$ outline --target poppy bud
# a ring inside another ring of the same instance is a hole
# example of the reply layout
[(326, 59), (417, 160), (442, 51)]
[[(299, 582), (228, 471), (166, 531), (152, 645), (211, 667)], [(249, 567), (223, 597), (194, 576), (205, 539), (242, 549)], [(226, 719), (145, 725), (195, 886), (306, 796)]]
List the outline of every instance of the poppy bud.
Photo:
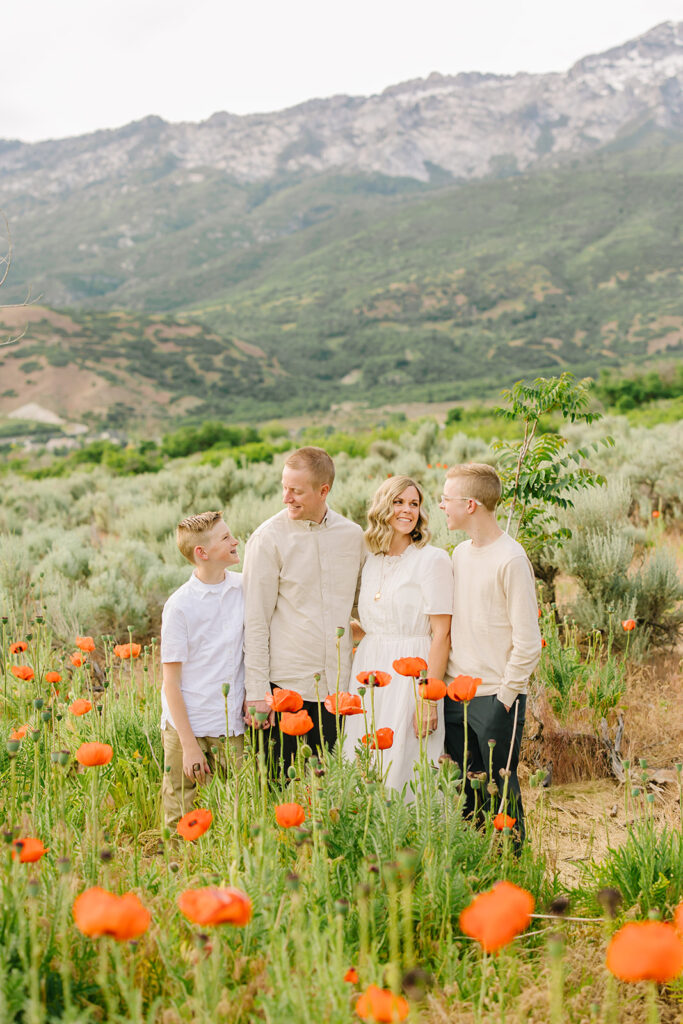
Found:
[(640, 758), (639, 761), (640, 766), (641, 770), (643, 770), (647, 769), (647, 760), (644, 758)]
[(338, 639), (342, 638), (344, 636), (345, 632), (345, 628), (340, 626), (336, 628), (336, 635)]
[(58, 762), (60, 766), (65, 766), (68, 764), (70, 753), (68, 750), (62, 750), (58, 752)]
[(20, 740), (10, 740), (8, 739), (6, 743), (7, 752), (10, 757), (12, 757), (16, 755), (20, 748)]
[(297, 873), (293, 872), (289, 872), (285, 879), (285, 883), (288, 889), (292, 891), (297, 891), (300, 886), (300, 877)]
[(361, 685), (358, 689), (358, 693), (361, 697), (361, 698), (365, 696), (366, 691), (366, 687), (362, 686)]
[(221, 688), (223, 696), (227, 698), (230, 692), (230, 684), (228, 683), (224, 683)]
[(334, 908), (336, 913), (340, 915), (344, 916), (348, 913), (349, 909), (349, 904), (348, 900), (344, 899), (337, 899), (334, 903)]
[(180, 869), (180, 865), (177, 862), (173, 861), (169, 863), (169, 869), (172, 873), (176, 874)]
[(41, 718), (43, 722), (50, 722), (52, 715), (51, 711), (47, 709), (41, 712)]
[(296, 768), (292, 765), (290, 765), (287, 770), (287, 775), (290, 780), (294, 780), (296, 777)]
[(605, 887), (597, 892), (597, 898), (600, 903), (607, 914), (612, 918), (616, 917), (617, 911), (623, 900), (621, 892), (617, 889), (613, 887)]
[(14, 836), (14, 832), (11, 830), (4, 830), (3, 833), (3, 838), (6, 844), (12, 843)]
[(623, 759), (622, 763), (624, 768), (627, 770), (630, 769), (631, 765), (631, 760), (629, 759)]
[(33, 703), (34, 703), (34, 708), (37, 710), (41, 710), (44, 704), (44, 702), (43, 698), (36, 698)]
[(39, 880), (35, 877), (30, 877), (27, 882), (27, 889), (30, 896), (35, 897), (39, 894), (40, 886)]
[(313, 752), (311, 747), (307, 744), (304, 744), (300, 747), (302, 756), (306, 759), (310, 758)]
[(565, 915), (568, 911), (570, 906), (570, 901), (568, 897), (564, 896), (559, 896), (552, 900), (548, 908), (549, 912), (554, 915), (561, 916)]
[(50, 758), (52, 762), (52, 763), (57, 764), (59, 763), (59, 751), (52, 751), (50, 754)]
[(64, 875), (70, 871), (71, 867), (71, 863), (70, 858), (66, 857), (62, 857), (57, 860), (57, 866), (60, 873)]
[(510, 778), (511, 776), (511, 771), (507, 769), (503, 768), (501, 768), (499, 772), (500, 777), (504, 779), (506, 778)]
[(495, 783), (491, 782), (486, 786), (487, 793), (491, 796), (495, 796), (498, 792), (498, 788)]

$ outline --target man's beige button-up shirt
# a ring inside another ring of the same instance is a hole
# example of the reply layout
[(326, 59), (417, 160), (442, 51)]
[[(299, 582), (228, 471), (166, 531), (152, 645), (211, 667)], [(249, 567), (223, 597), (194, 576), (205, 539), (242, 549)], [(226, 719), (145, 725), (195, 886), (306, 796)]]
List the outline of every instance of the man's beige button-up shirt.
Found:
[[(336, 690), (338, 669), (337, 646), (337, 627), (345, 627), (341, 643), (340, 689), (348, 689), (352, 649), (350, 622), (360, 571), (365, 555), (363, 532), (359, 526), (329, 508), (321, 524), (306, 520), (291, 520), (285, 508), (258, 527), (247, 541), (243, 570), (245, 598), (245, 658), (247, 702), (262, 699), (271, 692), (270, 684), (297, 691), (307, 701), (321, 700)], [(315, 674), (321, 674), (316, 692)]]

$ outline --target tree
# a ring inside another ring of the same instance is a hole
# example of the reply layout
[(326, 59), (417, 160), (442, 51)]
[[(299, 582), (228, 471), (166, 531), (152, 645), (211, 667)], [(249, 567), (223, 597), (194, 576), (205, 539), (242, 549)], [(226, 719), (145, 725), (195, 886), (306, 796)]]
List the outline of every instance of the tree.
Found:
[(546, 597), (554, 599), (554, 582), (558, 571), (552, 554), (572, 534), (568, 528), (559, 526), (554, 513), (557, 508), (573, 507), (571, 492), (604, 484), (604, 478), (582, 464), (585, 459), (602, 445), (614, 445), (611, 436), (570, 451), (568, 441), (561, 434), (541, 429), (541, 418), (559, 413), (563, 420), (590, 423), (600, 418), (600, 414), (588, 410), (590, 379), (578, 381), (567, 371), (559, 377), (537, 378), (531, 383), (520, 381), (501, 393), (508, 405), (495, 410), (498, 416), (524, 424), (524, 435), (521, 441), (494, 441), (492, 447), (498, 454), (498, 469), (503, 485), (501, 506), (507, 514), (506, 531), (524, 543), (537, 575), (546, 587)]

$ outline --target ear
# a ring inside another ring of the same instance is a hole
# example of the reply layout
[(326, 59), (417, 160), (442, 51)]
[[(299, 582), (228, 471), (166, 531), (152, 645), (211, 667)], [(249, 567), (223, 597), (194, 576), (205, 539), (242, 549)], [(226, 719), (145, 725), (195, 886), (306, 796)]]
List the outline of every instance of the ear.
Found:
[(320, 489), (320, 495), (322, 499), (326, 499), (326, 498), (329, 493), (331, 488), (329, 484), (325, 483)]
[(208, 557), (204, 548), (200, 545), (195, 545), (194, 552), (195, 560), (199, 559), (200, 560), (206, 560)]

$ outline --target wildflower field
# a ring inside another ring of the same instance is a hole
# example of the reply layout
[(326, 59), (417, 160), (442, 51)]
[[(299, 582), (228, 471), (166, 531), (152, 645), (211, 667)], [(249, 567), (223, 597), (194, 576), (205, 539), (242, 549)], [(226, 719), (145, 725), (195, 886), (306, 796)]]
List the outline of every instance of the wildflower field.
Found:
[[(385, 788), (381, 777), (391, 755), (390, 739), (379, 735), (352, 766), (335, 750), (318, 759), (300, 736), (297, 765), (281, 781), (268, 776), (261, 734), (249, 737), (243, 765), (203, 787), (197, 807), (172, 834), (160, 824), (161, 780), (159, 618), (162, 602), (188, 575), (171, 537), (176, 521), (190, 513), (220, 507), (240, 540), (280, 506), (279, 465), (177, 460), (156, 474), (114, 478), (103, 466), (44, 481), (5, 475), (0, 505), (0, 827), (2, 831), (0, 1021), (43, 1022), (312, 1022), (393, 1021), (457, 1022), (674, 1021), (683, 1020), (683, 704), (680, 661), (683, 440), (679, 425), (636, 429), (618, 420), (567, 428), (567, 436), (582, 446), (608, 430), (615, 442), (590, 456), (606, 484), (577, 494), (572, 506), (555, 512), (563, 540), (536, 555), (544, 651), (532, 689), (521, 773), (529, 841), (517, 851), (504, 807), (495, 806), (479, 829), (463, 819), (461, 767), (449, 761), (416, 767), (412, 804)], [(428, 422), (396, 443), (380, 439), (364, 459), (339, 455), (331, 505), (362, 523), (369, 497), (387, 473), (414, 473), (427, 485), (435, 544), (452, 545), (434, 501), (449, 463), (493, 456), (482, 440), (444, 433)], [(335, 702), (340, 730), (354, 703), (340, 695)]]

